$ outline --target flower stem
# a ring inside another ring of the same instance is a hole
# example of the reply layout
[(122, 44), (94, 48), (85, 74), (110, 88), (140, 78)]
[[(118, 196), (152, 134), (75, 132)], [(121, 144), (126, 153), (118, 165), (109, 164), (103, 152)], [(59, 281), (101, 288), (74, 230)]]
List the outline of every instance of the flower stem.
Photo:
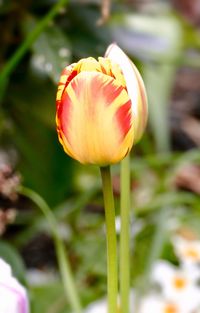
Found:
[(108, 303), (108, 313), (117, 313), (117, 307), (118, 285), (118, 281), (117, 258), (117, 244), (115, 224), (115, 216), (114, 199), (113, 195), (111, 178), (110, 167), (109, 166), (100, 168), (101, 172), (103, 191), (105, 210), (105, 214), (107, 234), (107, 281)]
[(130, 159), (129, 154), (121, 163), (121, 201), (120, 205), (121, 209), (121, 221), (120, 244), (120, 287), (121, 313), (129, 313), (130, 311), (129, 305), (130, 301), (129, 297), (130, 295)]
[(78, 295), (73, 277), (67, 256), (63, 241), (61, 239), (58, 232), (59, 227), (55, 218), (51, 210), (47, 204), (41, 196), (32, 190), (26, 187), (20, 186), (19, 193), (27, 197), (33, 201), (43, 213), (47, 219), (50, 225), (54, 240), (58, 261), (60, 271), (61, 275), (66, 296), (69, 300), (72, 309), (74, 313), (81, 313), (82, 311)]

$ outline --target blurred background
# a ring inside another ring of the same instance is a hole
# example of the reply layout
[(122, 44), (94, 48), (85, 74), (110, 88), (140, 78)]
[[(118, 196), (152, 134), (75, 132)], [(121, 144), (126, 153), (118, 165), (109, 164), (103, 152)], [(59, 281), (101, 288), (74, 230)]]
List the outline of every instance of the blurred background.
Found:
[[(104, 295), (106, 291), (106, 257), (104, 215), (98, 168), (94, 167), (84, 167), (67, 157), (58, 141), (55, 126), (55, 95), (60, 72), (66, 65), (88, 56), (103, 56), (108, 45), (114, 41), (126, 52), (138, 67), (142, 74), (146, 85), (149, 102), (149, 122), (146, 133), (140, 143), (133, 149), (131, 157), (132, 195), (132, 257), (135, 261), (132, 272), (132, 285), (136, 286), (141, 277), (150, 267), (156, 258), (162, 257), (176, 263), (170, 240), (172, 234), (176, 232), (187, 234), (200, 235), (200, 150), (200, 0), (129, 0), (110, 2), (110, 0), (79, 0), (63, 1), (50, 0), (0, 0), (0, 7), (0, 106), (0, 255), (13, 265), (14, 273), (29, 288), (32, 312), (58, 313), (69, 312), (57, 269), (55, 251), (48, 223), (38, 208), (30, 199), (16, 192), (16, 187), (21, 184), (34, 190), (47, 201), (58, 220), (60, 233), (66, 245), (80, 295), (84, 305)], [(113, 182), (116, 199), (117, 214), (119, 214), (119, 166), (113, 167)]]

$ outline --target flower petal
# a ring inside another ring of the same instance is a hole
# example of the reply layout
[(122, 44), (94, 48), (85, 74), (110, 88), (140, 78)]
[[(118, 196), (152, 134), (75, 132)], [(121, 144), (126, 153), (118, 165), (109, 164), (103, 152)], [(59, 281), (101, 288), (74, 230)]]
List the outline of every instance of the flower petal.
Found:
[(119, 65), (125, 78), (127, 90), (132, 102), (132, 109), (134, 117), (134, 125), (135, 135), (134, 142), (136, 143), (141, 137), (145, 128), (147, 120), (147, 98), (145, 88), (143, 81), (139, 72), (135, 66), (126, 55), (116, 44), (111, 44), (108, 48), (105, 55), (107, 57)]
[(56, 106), (58, 107), (60, 105), (60, 101), (61, 101), (64, 90), (69, 83), (77, 74), (76, 63), (75, 63), (66, 67), (62, 72), (58, 85), (58, 90), (56, 96)]
[(10, 266), (2, 259), (0, 259), (0, 274), (1, 272), (0, 279), (0, 312), (3, 313), (9, 312), (16, 313), (28, 313), (29, 311), (29, 306), (27, 294), (25, 288), (12, 276), (12, 272)]
[(133, 140), (133, 127), (131, 109), (131, 102), (126, 90), (111, 77), (97, 72), (82, 72), (75, 77), (68, 85), (65, 90), (62, 98), (62, 102), (57, 112), (57, 123), (59, 136), (60, 140), (63, 145), (66, 152), (75, 159), (85, 164), (86, 163), (104, 165), (118, 162), (126, 155), (127, 151), (131, 148)]
[(114, 62), (113, 62), (108, 58), (99, 57), (98, 59), (101, 66), (101, 69), (102, 73), (103, 73), (114, 78), (115, 80), (125, 88), (126, 88), (126, 84), (124, 76), (118, 64)]
[(101, 67), (99, 63), (96, 59), (92, 57), (88, 57), (88, 58), (81, 59), (77, 64), (77, 69), (78, 73), (85, 71), (89, 72), (92, 71), (96, 71), (101, 72)]

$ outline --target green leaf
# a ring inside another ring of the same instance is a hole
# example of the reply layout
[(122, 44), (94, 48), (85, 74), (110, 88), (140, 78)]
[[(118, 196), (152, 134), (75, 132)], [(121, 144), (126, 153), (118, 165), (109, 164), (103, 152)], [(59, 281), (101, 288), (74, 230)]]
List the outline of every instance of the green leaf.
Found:
[(9, 263), (12, 268), (13, 274), (16, 277), (21, 281), (24, 283), (25, 281), (25, 269), (21, 256), (20, 256), (18, 251), (15, 248), (15, 247), (4, 241), (0, 240), (0, 257), (3, 259), (8, 263)]
[(33, 69), (42, 74), (46, 74), (50, 76), (55, 83), (57, 83), (59, 79), (62, 70), (70, 63), (71, 59), (71, 47), (69, 41), (59, 28), (55, 26), (48, 27), (38, 38), (33, 45), (33, 53), (32, 57), (31, 62)]
[(31, 312), (34, 313), (42, 312), (49, 313), (66, 313), (70, 312), (68, 303), (66, 305), (66, 301), (64, 296), (62, 284), (56, 281), (53, 283), (51, 283), (47, 285), (40, 286), (36, 286), (31, 288)]

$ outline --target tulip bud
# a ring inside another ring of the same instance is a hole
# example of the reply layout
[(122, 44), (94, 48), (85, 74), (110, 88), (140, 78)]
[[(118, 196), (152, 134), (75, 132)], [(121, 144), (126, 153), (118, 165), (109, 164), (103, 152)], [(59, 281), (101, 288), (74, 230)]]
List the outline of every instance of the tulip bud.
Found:
[(0, 260), (0, 312), (3, 313), (29, 313), (29, 309), (28, 300), (25, 288), (12, 276), (11, 268), (10, 267), (6, 262), (1, 259)]
[(140, 74), (132, 63), (117, 45), (112, 45), (108, 48), (106, 58), (99, 57), (98, 61), (93, 58), (82, 59), (78, 62), (66, 67), (62, 73), (58, 87), (57, 98), (57, 109), (56, 120), (59, 139), (66, 153), (83, 164), (95, 164), (102, 166), (119, 162), (126, 156), (131, 149), (133, 144), (138, 141), (142, 134), (146, 124), (147, 116), (147, 103), (145, 89)]

